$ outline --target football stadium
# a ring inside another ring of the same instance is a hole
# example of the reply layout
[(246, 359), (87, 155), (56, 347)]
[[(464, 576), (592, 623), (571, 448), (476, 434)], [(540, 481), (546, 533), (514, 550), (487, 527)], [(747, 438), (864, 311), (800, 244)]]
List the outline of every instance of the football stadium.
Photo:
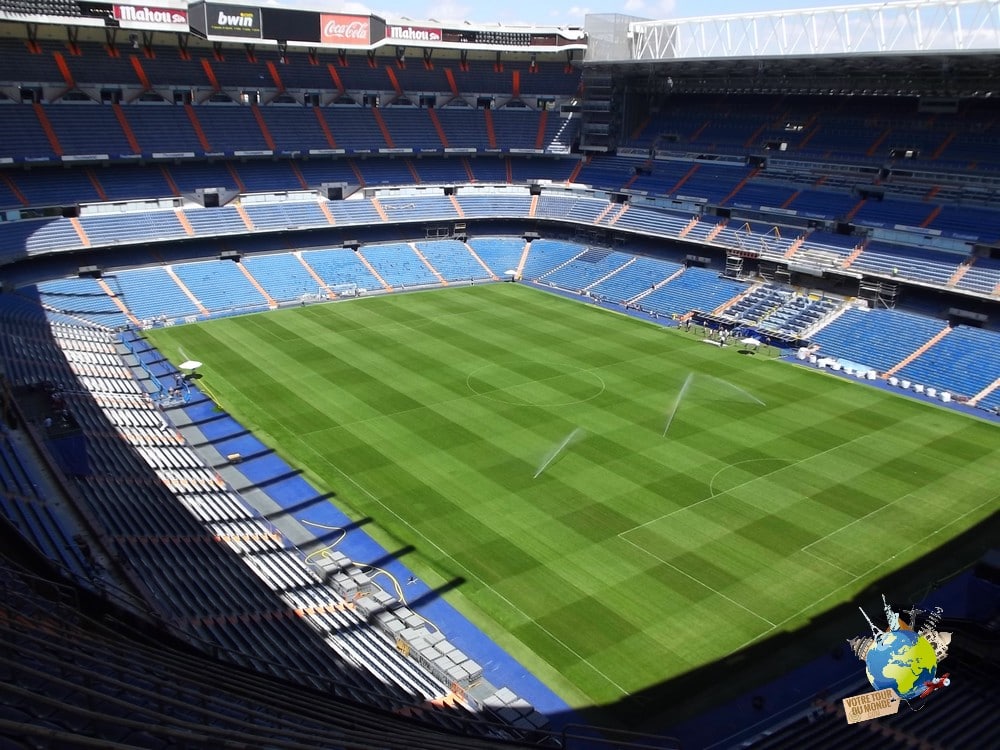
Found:
[(1000, 584), (1000, 7), (997, 0), (925, 0), (665, 20), (591, 13), (583, 25), (521, 26), (397, 18), (334, 3), (328, 8), (159, 0), (154, 6), (73, 0), (0, 0), (0, 524), (2, 548), (0, 747), (6, 748), (747, 748), (997, 748)]

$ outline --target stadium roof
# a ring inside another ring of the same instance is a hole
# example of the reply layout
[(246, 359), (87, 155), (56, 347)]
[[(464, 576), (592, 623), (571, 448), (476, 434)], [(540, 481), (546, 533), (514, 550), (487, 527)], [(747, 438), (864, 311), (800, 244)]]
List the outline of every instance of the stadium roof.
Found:
[[(1000, 2), (996, 0), (907, 0), (903, 2), (888, 2), (786, 11), (779, 11), (657, 21), (630, 18), (623, 38), (615, 39), (613, 43), (592, 45), (587, 61), (715, 60), (772, 57), (830, 56), (927, 53), (947, 54), (1000, 50)], [(598, 38), (608, 31), (608, 24), (595, 23), (588, 15), (587, 31)], [(619, 22), (613, 32), (617, 37), (622, 26)]]

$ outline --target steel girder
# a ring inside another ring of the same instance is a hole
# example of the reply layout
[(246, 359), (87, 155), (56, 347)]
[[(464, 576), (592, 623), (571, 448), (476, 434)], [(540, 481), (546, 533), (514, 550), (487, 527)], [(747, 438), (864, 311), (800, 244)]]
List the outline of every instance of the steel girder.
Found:
[(1000, 0), (905, 0), (907, 1), (778, 12), (754, 13), (664, 21), (642, 21), (629, 24), (633, 60), (709, 59), (829, 55), (867, 55), (883, 53), (959, 52), (994, 51), (1000, 48)]

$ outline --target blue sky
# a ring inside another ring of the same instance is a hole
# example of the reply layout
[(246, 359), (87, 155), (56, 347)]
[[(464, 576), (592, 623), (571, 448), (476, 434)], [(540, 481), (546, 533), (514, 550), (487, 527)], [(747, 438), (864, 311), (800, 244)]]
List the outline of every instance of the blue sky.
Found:
[(567, 0), (560, 2), (533, 0), (496, 0), (492, 2), (477, 0), (318, 0), (261, 0), (262, 4), (338, 12), (374, 12), (380, 15), (394, 17), (404, 16), (416, 20), (436, 19), (444, 21), (457, 19), (488, 23), (551, 25), (582, 25), (585, 13), (622, 13), (656, 19), (676, 18), (856, 4), (857, 0), (757, 0), (750, 2), (744, 0)]

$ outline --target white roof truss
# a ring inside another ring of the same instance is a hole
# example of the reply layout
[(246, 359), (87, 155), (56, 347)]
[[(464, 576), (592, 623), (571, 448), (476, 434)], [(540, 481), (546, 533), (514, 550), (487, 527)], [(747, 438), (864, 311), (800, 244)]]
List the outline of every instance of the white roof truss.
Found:
[(993, 51), (1000, 49), (1000, 0), (905, 0), (896, 2), (683, 19), (671, 21), (644, 21), (631, 23), (628, 30), (632, 40), (632, 60), (741, 58), (776, 56), (833, 55), (936, 52)]

